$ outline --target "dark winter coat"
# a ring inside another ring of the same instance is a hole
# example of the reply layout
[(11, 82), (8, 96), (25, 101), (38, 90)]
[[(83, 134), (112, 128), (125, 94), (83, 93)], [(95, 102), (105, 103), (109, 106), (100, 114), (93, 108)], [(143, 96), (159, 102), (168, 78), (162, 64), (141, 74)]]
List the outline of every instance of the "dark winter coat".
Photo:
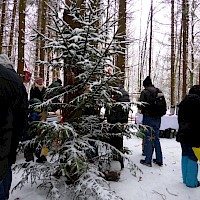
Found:
[(144, 104), (140, 105), (138, 105), (138, 107), (141, 111), (142, 114), (146, 116), (150, 116), (149, 110), (150, 96), (151, 94), (152, 96), (152, 94), (156, 96), (157, 92), (161, 93), (163, 92), (159, 89), (158, 89), (152, 85), (150, 86), (145, 87), (144, 91), (143, 89), (140, 95), (139, 101)]
[(9, 165), (10, 167), (16, 160), (16, 150), (18, 146), (20, 135), (23, 131), (25, 127), (27, 122), (28, 106), (28, 96), (25, 88), (19, 76), (13, 70), (7, 69), (4, 65), (0, 64), (0, 180), (4, 179), (5, 174)]
[(179, 105), (178, 118), (179, 127), (178, 132), (176, 136), (176, 140), (181, 143), (186, 144), (193, 147), (200, 147), (200, 138), (199, 140), (200, 132), (199, 116), (200, 112), (200, 96), (195, 94), (189, 94), (183, 99)]
[[(107, 122), (110, 123), (127, 123), (128, 121), (128, 117), (129, 111), (124, 109), (122, 105), (114, 105), (109, 111), (107, 108), (106, 112)], [(116, 102), (130, 102), (129, 94), (128, 93), (125, 89), (121, 87), (119, 91), (122, 93), (120, 94), (118, 93), (113, 95), (115, 96), (113, 97)]]
[(35, 86), (31, 88), (30, 93), (30, 99), (36, 98), (40, 100), (42, 102), (43, 102), (45, 93), (46, 92), (46, 88), (44, 86), (40, 92), (40, 89), (37, 87)]

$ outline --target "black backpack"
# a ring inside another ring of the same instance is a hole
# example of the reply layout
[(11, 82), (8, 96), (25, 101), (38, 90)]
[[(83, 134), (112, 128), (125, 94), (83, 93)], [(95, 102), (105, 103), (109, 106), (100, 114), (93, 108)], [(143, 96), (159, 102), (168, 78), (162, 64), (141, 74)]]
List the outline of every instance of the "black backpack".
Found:
[(153, 117), (161, 117), (166, 114), (167, 106), (165, 98), (162, 92), (163, 91), (161, 91), (157, 88), (156, 87), (156, 92), (153, 93), (153, 92), (147, 89), (150, 93), (149, 100), (149, 105), (147, 107), (149, 115)]

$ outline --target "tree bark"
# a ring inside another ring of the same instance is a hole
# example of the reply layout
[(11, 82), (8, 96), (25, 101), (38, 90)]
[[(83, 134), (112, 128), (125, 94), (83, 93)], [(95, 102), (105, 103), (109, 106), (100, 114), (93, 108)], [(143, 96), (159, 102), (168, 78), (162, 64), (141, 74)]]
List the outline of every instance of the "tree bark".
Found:
[[(37, 30), (40, 31), (41, 31), (41, 11), (42, 13), (41, 8), (41, 4), (42, 4), (41, 0), (38, 0), (38, 5), (37, 20)], [(36, 45), (35, 60), (37, 61), (39, 59), (40, 51), (40, 41), (39, 37), (36, 41)], [(35, 64), (34, 73), (34, 78), (39, 77), (39, 67), (37, 63)]]
[(175, 86), (175, 66), (174, 68), (175, 62), (175, 48), (174, 50), (175, 46), (174, 43), (175, 39), (174, 26), (174, 0), (171, 0), (171, 105), (175, 106), (174, 98)]
[(6, 0), (3, 0), (2, 3), (1, 15), (0, 30), (0, 55), (2, 53), (3, 41), (4, 30), (5, 24), (5, 16), (6, 4)]
[[(64, 14), (63, 17), (64, 21), (66, 21), (69, 25), (70, 23), (71, 28), (73, 29), (77, 28), (81, 28), (81, 24), (77, 22), (75, 22), (73, 21), (73, 17), (69, 16), (67, 10), (64, 10)], [(84, 9), (84, 1), (86, 0), (77, 0), (77, 5), (75, 6), (81, 10), (81, 13), (79, 14), (83, 15)], [(66, 4), (69, 6), (72, 4), (70, 0), (65, 0)]]
[(152, 62), (152, 42), (153, 28), (153, 0), (151, 0), (151, 9), (150, 13), (151, 11), (150, 24), (150, 34), (149, 49), (149, 75), (151, 78), (151, 74)]
[[(47, 0), (43, 0), (42, 3), (42, 7), (41, 22), (41, 31), (42, 35), (45, 35), (46, 29), (46, 19), (47, 21), (46, 17), (47, 5), (48, 1)], [(43, 62), (45, 59), (45, 52), (44, 45), (45, 47), (45, 42), (44, 38), (41, 38), (40, 45), (40, 60)], [(45, 79), (44, 72), (44, 64), (42, 64), (44, 63), (40, 64), (39, 75), (42, 79), (43, 77), (43, 81)]]
[(186, 90), (187, 84), (186, 80), (187, 76), (187, 72), (188, 56), (188, 27), (189, 15), (188, 17), (189, 13), (189, 5), (188, 0), (182, 0), (182, 18), (183, 34), (183, 75), (182, 73), (183, 79), (182, 96), (182, 98), (184, 98), (186, 94)]
[(121, 44), (121, 50), (123, 54), (119, 54), (117, 57), (116, 66), (120, 68), (122, 72), (123, 73), (121, 79), (122, 77), (122, 84), (124, 84), (125, 74), (125, 63), (126, 45), (126, 0), (119, 0), (119, 5), (118, 28), (118, 35), (120, 36), (119, 40)]
[(25, 37), (25, 16), (26, 4), (26, 0), (20, 0), (19, 3), (19, 26), (18, 43), (18, 66), (17, 73), (22, 77), (23, 77), (24, 61), (24, 53)]
[(195, 11), (195, 2), (194, 0), (192, 1), (191, 16), (191, 64), (190, 79), (190, 89), (193, 86), (194, 82), (194, 70), (193, 72), (194, 68), (194, 44), (195, 46), (194, 41), (195, 37), (194, 36), (194, 29), (195, 23), (194, 25)]
[(14, 0), (13, 5), (14, 3), (13, 8), (12, 14), (11, 25), (10, 34), (9, 41), (8, 52), (8, 56), (10, 57), (12, 53), (13, 41), (14, 31), (15, 21), (16, 13), (17, 5), (16, 7), (17, 3), (17, 0)]
[[(79, 72), (77, 71), (75, 72), (69, 67), (64, 69), (64, 85), (73, 85), (75, 81), (75, 74), (76, 76)], [(82, 24), (81, 24), (77, 22), (73, 21), (73, 17), (69, 15), (68, 10), (66, 9), (64, 10), (63, 19), (64, 21), (69, 24), (69, 26), (73, 29), (77, 28), (81, 28)], [(68, 121), (72, 118), (73, 118), (74, 113), (73, 112), (74, 110), (70, 107), (66, 106), (62, 111), (63, 115), (63, 121)], [(83, 91), (79, 91), (79, 92), (67, 94), (64, 97), (64, 103), (68, 104), (70, 101), (78, 95), (80, 94), (78, 93)], [(84, 4), (85, 0), (78, 0), (76, 5), (77, 6), (75, 7), (80, 9), (80, 14), (83, 15), (84, 13)], [(72, 5), (72, 2), (69, 0), (65, 0), (65, 2), (68, 6)], [(70, 65), (70, 61), (66, 60), (64, 62)]]

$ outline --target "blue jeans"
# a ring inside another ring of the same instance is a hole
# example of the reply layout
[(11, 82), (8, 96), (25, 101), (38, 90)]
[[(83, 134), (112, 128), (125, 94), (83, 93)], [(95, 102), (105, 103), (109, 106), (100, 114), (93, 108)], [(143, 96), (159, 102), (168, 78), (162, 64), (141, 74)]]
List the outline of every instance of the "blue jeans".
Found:
[(4, 179), (0, 181), (0, 200), (4, 200), (9, 199), (9, 193), (12, 181), (12, 175), (11, 166), (8, 170), (7, 174)]
[(160, 132), (161, 118), (159, 117), (157, 117), (143, 116), (143, 120), (142, 124), (150, 127), (147, 127), (147, 130), (145, 130), (144, 145), (144, 152), (146, 157), (145, 159), (146, 163), (151, 163), (152, 161), (152, 156), (155, 148), (156, 160), (159, 162), (163, 162), (162, 150), (161, 149), (160, 140), (159, 136)]

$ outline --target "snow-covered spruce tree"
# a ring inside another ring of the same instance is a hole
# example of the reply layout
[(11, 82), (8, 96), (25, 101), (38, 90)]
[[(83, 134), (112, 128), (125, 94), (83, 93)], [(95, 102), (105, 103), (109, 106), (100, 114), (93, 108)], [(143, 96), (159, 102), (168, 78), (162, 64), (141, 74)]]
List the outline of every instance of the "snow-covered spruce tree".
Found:
[[(69, 188), (74, 190), (74, 199), (93, 199), (107, 200), (122, 199), (109, 189), (109, 184), (104, 178), (104, 170), (102, 166), (108, 166), (113, 157), (114, 152), (119, 154), (125, 158), (129, 164), (130, 170), (135, 176), (137, 171), (141, 174), (140, 169), (128, 159), (125, 155), (107, 142), (110, 136), (116, 135), (130, 137), (132, 133), (129, 128), (134, 124), (108, 124), (100, 115), (100, 108), (104, 107), (109, 110), (112, 106), (120, 104), (125, 109), (130, 110), (130, 103), (123, 102), (119, 103), (114, 102), (111, 94), (116, 93), (120, 94), (118, 85), (122, 76), (120, 70), (113, 63), (113, 56), (121, 52), (116, 33), (113, 32), (113, 27), (116, 22), (111, 18), (105, 20), (104, 12), (106, 9), (104, 4), (95, 0), (85, 1), (84, 5), (79, 8), (74, 0), (67, 4), (63, 3), (64, 17), (60, 15), (60, 11), (57, 10), (58, 5), (50, 5), (52, 20), (52, 25), (47, 28), (51, 31), (51, 38), (41, 34), (36, 30), (37, 34), (45, 39), (46, 44), (45, 48), (52, 54), (52, 60), (44, 62), (49, 66), (54, 67), (61, 67), (64, 71), (64, 86), (47, 91), (47, 96), (56, 90), (56, 95), (40, 105), (47, 108), (51, 106), (53, 99), (58, 98), (63, 99), (62, 107), (64, 122), (60, 124), (55, 122), (35, 122), (30, 129), (32, 133), (39, 133), (28, 144), (41, 146), (45, 144), (49, 150), (48, 162), (42, 163), (32, 163), (25, 168), (22, 180), (18, 183), (14, 189), (23, 186), (25, 182), (30, 180), (32, 183), (36, 183), (38, 179), (41, 181), (40, 187), (50, 186), (48, 194), (52, 199), (59, 199), (60, 195), (59, 190), (61, 184), (67, 184)], [(112, 133), (111, 129), (116, 126), (120, 133)], [(109, 75), (106, 69), (109, 65), (112, 69)], [(97, 149), (101, 150), (96, 154)], [(21, 164), (15, 167), (20, 168)]]

